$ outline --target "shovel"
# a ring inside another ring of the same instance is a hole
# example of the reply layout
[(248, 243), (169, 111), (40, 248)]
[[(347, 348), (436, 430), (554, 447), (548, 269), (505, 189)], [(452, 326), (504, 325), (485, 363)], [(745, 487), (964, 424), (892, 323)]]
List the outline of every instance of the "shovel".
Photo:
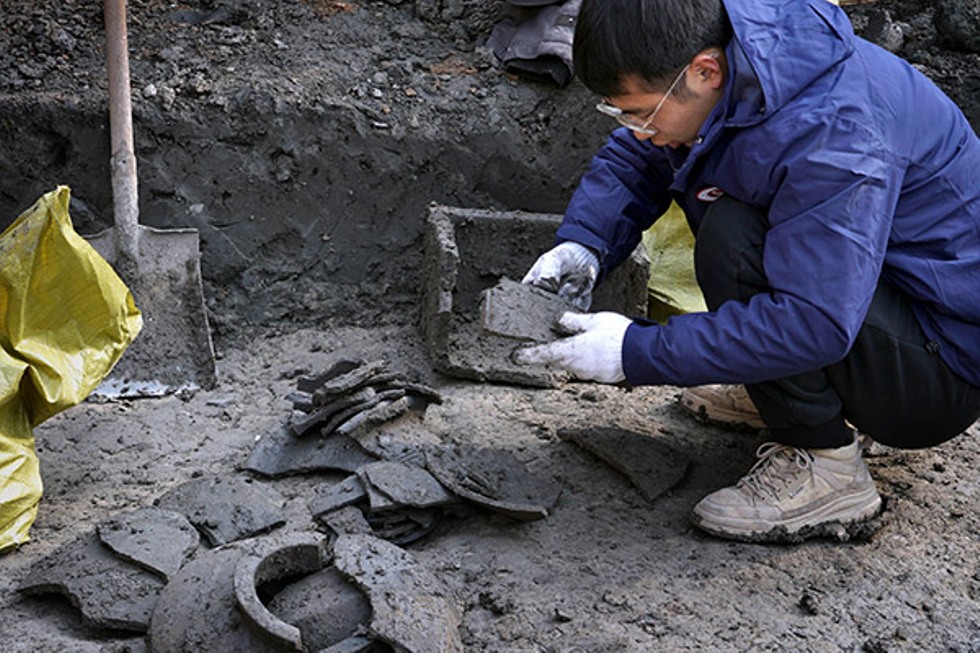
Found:
[(211, 388), (217, 383), (214, 354), (201, 285), (199, 240), (197, 229), (156, 229), (139, 224), (136, 160), (133, 135), (125, 0), (106, 0), (104, 7), (107, 42), (111, 145), (111, 177), (113, 192), (114, 226), (90, 238), (89, 242), (112, 265), (131, 291), (144, 319), (144, 329), (94, 394), (108, 398), (131, 397), (157, 397), (179, 391)]

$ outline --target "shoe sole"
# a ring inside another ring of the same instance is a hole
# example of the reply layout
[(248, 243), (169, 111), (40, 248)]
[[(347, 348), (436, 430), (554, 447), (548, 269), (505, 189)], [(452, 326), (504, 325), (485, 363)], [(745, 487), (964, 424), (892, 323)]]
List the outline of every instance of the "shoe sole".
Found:
[(705, 404), (698, 402), (689, 402), (681, 400), (677, 403), (684, 411), (698, 421), (724, 429), (747, 431), (756, 431), (766, 429), (765, 424), (757, 417), (746, 417), (744, 412), (738, 411), (730, 411), (713, 406), (710, 413)]
[(784, 520), (773, 522), (761, 529), (746, 520), (729, 520), (719, 524), (716, 518), (705, 518), (696, 511), (691, 513), (691, 521), (698, 528), (712, 535), (743, 542), (794, 543), (817, 537), (828, 537), (840, 541), (867, 538), (875, 529), (868, 530), (867, 523), (881, 512), (884, 503), (874, 487), (861, 492), (842, 496), (813, 510)]

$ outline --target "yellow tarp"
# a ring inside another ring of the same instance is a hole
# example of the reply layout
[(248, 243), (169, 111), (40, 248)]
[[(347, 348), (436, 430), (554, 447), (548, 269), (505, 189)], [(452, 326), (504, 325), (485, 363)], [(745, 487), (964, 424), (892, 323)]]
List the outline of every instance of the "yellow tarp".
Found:
[(673, 315), (707, 310), (695, 277), (693, 252), (694, 238), (681, 209), (675, 204), (648, 230), (643, 235), (643, 241), (651, 262), (648, 286), (648, 317), (662, 323)]
[(0, 551), (25, 543), (43, 491), (32, 428), (57, 413), (84, 400), (106, 376), (141, 329), (143, 321), (128, 289), (110, 266), (72, 227), (68, 211), (70, 190), (63, 185), (40, 199), (0, 235)]

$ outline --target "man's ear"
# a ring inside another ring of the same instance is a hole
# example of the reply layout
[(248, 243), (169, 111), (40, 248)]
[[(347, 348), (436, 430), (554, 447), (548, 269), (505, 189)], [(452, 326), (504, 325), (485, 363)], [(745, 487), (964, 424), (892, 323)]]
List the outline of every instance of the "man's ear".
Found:
[(691, 62), (690, 67), (697, 85), (706, 87), (712, 90), (718, 90), (724, 86), (726, 66), (724, 53), (717, 50), (704, 50), (696, 55)]

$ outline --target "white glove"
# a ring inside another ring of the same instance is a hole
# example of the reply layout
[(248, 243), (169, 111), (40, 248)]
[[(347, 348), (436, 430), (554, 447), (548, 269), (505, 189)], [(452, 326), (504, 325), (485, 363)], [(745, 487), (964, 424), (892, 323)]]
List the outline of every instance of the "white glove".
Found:
[(568, 371), (577, 378), (608, 383), (616, 383), (625, 379), (622, 363), (623, 340), (627, 329), (633, 321), (620, 314), (609, 312), (586, 314), (565, 312), (558, 321), (559, 327), (573, 335), (549, 343), (516, 350), (513, 356), (515, 362), (521, 364), (551, 364)]
[(566, 241), (558, 245), (541, 255), (523, 278), (522, 283), (533, 285), (554, 293), (567, 300), (578, 310), (587, 311), (591, 304), (591, 293), (597, 279), (599, 268), (598, 258), (590, 249), (576, 242)]

